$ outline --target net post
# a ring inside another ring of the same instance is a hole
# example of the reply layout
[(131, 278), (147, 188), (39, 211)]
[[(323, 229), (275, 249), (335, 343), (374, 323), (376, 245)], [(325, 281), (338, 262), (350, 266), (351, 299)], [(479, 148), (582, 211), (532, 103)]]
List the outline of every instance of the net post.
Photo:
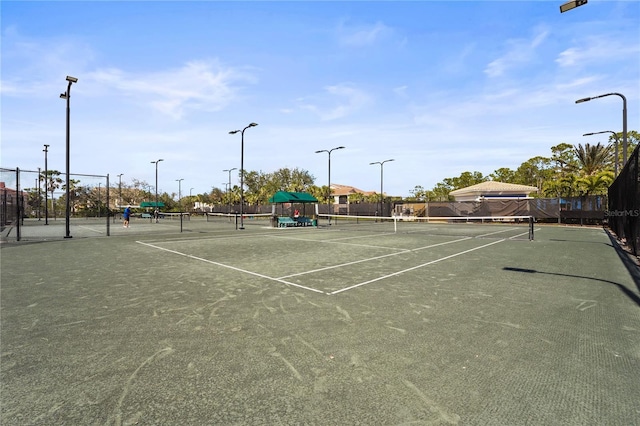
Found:
[(532, 241), (534, 240), (534, 218), (533, 216), (529, 216), (529, 240)]

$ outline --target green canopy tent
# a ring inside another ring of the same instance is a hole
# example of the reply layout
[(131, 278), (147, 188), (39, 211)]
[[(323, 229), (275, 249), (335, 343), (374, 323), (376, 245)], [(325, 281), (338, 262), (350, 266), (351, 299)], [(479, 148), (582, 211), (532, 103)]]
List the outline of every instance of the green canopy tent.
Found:
[[(310, 203), (318, 203), (318, 200), (312, 195), (308, 193), (302, 192), (297, 192), (277, 191), (268, 201), (273, 204), (280, 204), (282, 205), (286, 203), (297, 204), (303, 204), (303, 211), (304, 209), (304, 205)], [(305, 215), (304, 211), (302, 215)]]
[(318, 201), (315, 197), (308, 193), (302, 192), (295, 192), (277, 191), (269, 200), (270, 203), (317, 203)]
[(164, 207), (164, 203), (162, 202), (158, 202), (156, 206), (156, 202), (141, 202), (140, 205), (141, 208), (160, 207)]

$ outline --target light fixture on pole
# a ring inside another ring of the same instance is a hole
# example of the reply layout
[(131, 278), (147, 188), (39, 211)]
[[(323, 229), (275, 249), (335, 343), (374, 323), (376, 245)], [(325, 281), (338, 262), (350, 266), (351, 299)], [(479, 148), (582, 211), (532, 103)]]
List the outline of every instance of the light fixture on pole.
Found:
[(48, 152), (48, 147), (51, 145), (45, 144), (44, 143), (44, 148), (43, 152), (45, 153), (45, 166), (44, 183), (45, 189), (44, 187), (45, 199), (45, 225), (48, 225), (48, 196), (47, 194), (49, 186), (48, 181), (48, 163), (47, 165), (48, 160), (47, 156)]
[(119, 182), (119, 197), (118, 206), (119, 208), (122, 204), (122, 193), (121, 176), (122, 178), (123, 174), (118, 174)]
[[(155, 164), (155, 209), (157, 210), (159, 209), (158, 204), (158, 163), (165, 160), (159, 159), (155, 161), (151, 161), (152, 164)], [(156, 214), (156, 223), (158, 223), (158, 217)]]
[(618, 176), (618, 146), (619, 142), (618, 137), (616, 132), (612, 131), (601, 131), (599, 132), (584, 133), (583, 136), (588, 136), (607, 133), (611, 133), (613, 136), (615, 141), (614, 158), (614, 176)]
[(66, 201), (65, 224), (65, 238), (73, 238), (70, 234), (70, 96), (71, 86), (73, 83), (77, 83), (78, 79), (68, 75), (65, 80), (68, 81), (68, 87), (65, 93), (60, 94), (60, 98), (65, 99), (66, 101), (66, 185)]
[(575, 101), (576, 104), (586, 102), (591, 100), (614, 95), (620, 97), (623, 101), (623, 163), (622, 167), (626, 166), (627, 158), (627, 104), (626, 97), (619, 93), (609, 93), (605, 94), (592, 97), (583, 98)]
[(565, 3), (560, 6), (560, 12), (563, 13), (588, 3), (587, 2), (587, 0), (572, 0), (570, 1)]
[(384, 217), (383, 206), (383, 167), (384, 163), (388, 162), (395, 161), (394, 159), (390, 159), (379, 162), (371, 162), (370, 165), (380, 164), (380, 217)]
[(181, 183), (184, 179), (183, 178), (175, 180), (179, 183), (178, 204), (180, 205), (181, 208)]
[(226, 213), (230, 214), (231, 210), (231, 199), (230, 195), (231, 183), (231, 172), (235, 170), (237, 170), (237, 168), (232, 168), (230, 169), (226, 169), (222, 171), (224, 172), (228, 172), (229, 175), (228, 180), (228, 187), (226, 183), (225, 182), (225, 187), (227, 195), (228, 201), (228, 212)]
[(247, 128), (256, 126), (259, 124), (253, 122), (241, 130), (233, 130), (228, 133), (231, 134), (235, 134), (241, 131), (241, 157), (240, 174), (241, 182), (240, 186), (241, 194), (240, 219), (240, 229), (244, 229), (243, 223), (244, 209), (244, 163), (243, 165), (244, 159), (244, 133)]
[(331, 197), (331, 152), (335, 150), (345, 149), (344, 145), (327, 150), (318, 150), (314, 153), (321, 153), (325, 152), (328, 153), (328, 174), (327, 197), (327, 201), (328, 209), (327, 213), (329, 218), (328, 220), (329, 226), (331, 223), (331, 204), (332, 206)]

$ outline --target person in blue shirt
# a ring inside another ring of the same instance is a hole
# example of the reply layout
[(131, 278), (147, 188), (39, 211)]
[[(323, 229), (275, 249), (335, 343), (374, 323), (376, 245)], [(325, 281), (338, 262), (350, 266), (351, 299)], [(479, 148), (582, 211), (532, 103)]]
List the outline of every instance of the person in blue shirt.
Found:
[(129, 228), (129, 224), (130, 220), (131, 210), (129, 206), (127, 206), (124, 211), (123, 216), (124, 221), (123, 222), (123, 227), (128, 228)]

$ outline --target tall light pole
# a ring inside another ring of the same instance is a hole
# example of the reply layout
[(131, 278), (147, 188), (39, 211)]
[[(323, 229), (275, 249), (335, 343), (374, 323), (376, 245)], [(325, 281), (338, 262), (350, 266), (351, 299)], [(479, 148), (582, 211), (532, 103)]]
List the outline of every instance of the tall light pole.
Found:
[(247, 128), (256, 126), (259, 124), (253, 122), (241, 130), (234, 130), (229, 132), (229, 134), (235, 134), (241, 131), (241, 162), (240, 171), (241, 183), (240, 187), (241, 193), (240, 220), (241, 218), (240, 229), (244, 229), (243, 223), (244, 209), (244, 192), (243, 188), (244, 182), (244, 164), (243, 166), (244, 158), (244, 133)]
[(233, 168), (229, 169), (226, 169), (222, 171), (224, 172), (228, 172), (229, 175), (228, 180), (228, 185), (226, 188), (227, 195), (228, 199), (228, 214), (230, 214), (231, 204), (230, 190), (231, 188), (231, 172), (235, 170), (237, 170), (237, 168)]
[(122, 204), (122, 193), (121, 176), (122, 178), (123, 174), (118, 174), (119, 182), (119, 199), (118, 206), (119, 208)]
[(332, 205), (331, 198), (331, 152), (335, 150), (344, 149), (344, 145), (327, 150), (318, 150), (314, 153), (321, 153), (325, 152), (328, 153), (328, 179), (327, 196), (328, 210), (327, 214), (329, 215), (328, 223), (331, 224), (331, 203)]
[[(155, 161), (151, 161), (152, 164), (155, 164), (155, 209), (157, 210), (159, 209), (158, 204), (158, 163), (165, 160), (159, 159)], [(156, 215), (156, 223), (158, 223), (158, 219)]]
[(384, 163), (388, 162), (395, 161), (394, 159), (390, 159), (379, 162), (371, 162), (370, 165), (380, 164), (380, 168), (380, 217), (384, 217), (383, 206), (383, 167)]
[(611, 133), (614, 137), (615, 142), (614, 157), (614, 175), (617, 176), (618, 174), (618, 146), (619, 142), (618, 137), (616, 132), (612, 131), (599, 131), (601, 132), (596, 132), (586, 133), (582, 135), (584, 136), (588, 136), (606, 133)]
[(45, 225), (48, 225), (48, 196), (47, 194), (49, 186), (48, 183), (48, 160), (47, 156), (48, 152), (48, 147), (51, 145), (45, 144), (44, 143), (44, 148), (43, 152), (45, 153), (45, 169), (44, 182), (45, 186), (44, 190), (45, 194)]
[(626, 164), (627, 160), (627, 104), (626, 97), (619, 93), (608, 93), (606, 94), (600, 95), (592, 97), (583, 98), (575, 101), (576, 104), (586, 102), (591, 100), (613, 95), (618, 96), (623, 100), (623, 168)]
[(179, 203), (180, 209), (182, 212), (181, 199), (181, 182), (185, 179), (181, 178), (180, 179), (176, 179), (176, 180), (179, 184), (178, 205)]
[(68, 83), (68, 87), (65, 93), (60, 94), (60, 98), (65, 99), (66, 101), (66, 202), (65, 225), (65, 238), (73, 238), (70, 234), (70, 98), (71, 84), (78, 82), (77, 78), (67, 75), (66, 80)]

